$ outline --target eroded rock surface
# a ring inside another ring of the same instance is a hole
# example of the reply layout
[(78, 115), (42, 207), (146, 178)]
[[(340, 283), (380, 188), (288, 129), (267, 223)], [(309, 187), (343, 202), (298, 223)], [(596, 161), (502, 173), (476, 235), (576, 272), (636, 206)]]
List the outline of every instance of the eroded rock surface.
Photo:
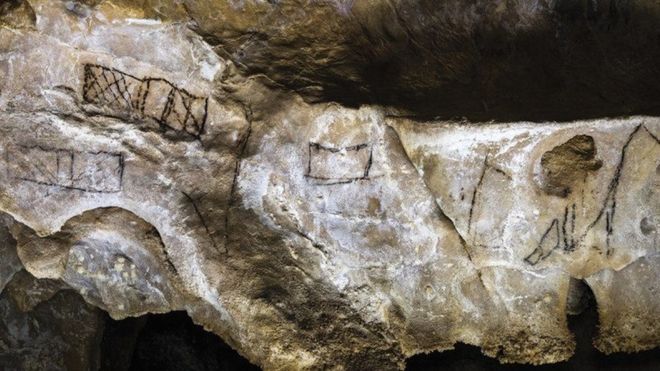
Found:
[(21, 270), (0, 295), (0, 360), (0, 364), (7, 370), (76, 370), (99, 369), (99, 349), (100, 337), (103, 331), (101, 310), (83, 301), (80, 296), (69, 290), (63, 290), (63, 284), (50, 280), (36, 279), (26, 272)]
[[(305, 63), (304, 53), (331, 66), (329, 77), (344, 69), (332, 62), (344, 54), (322, 47), (343, 35), (333, 28), (337, 19), (360, 23), (369, 18), (369, 4), (317, 2), (304, 8), (296, 2), (156, 2), (32, 0), (0, 8), (0, 209), (3, 213), (0, 241), (0, 285), (3, 321), (25, 320), (44, 301), (77, 292), (86, 303), (70, 301), (90, 330), (75, 341), (91, 341), (98, 327), (94, 319), (98, 307), (116, 318), (180, 310), (222, 338), (252, 362), (266, 369), (398, 369), (414, 354), (452, 348), (457, 341), (475, 345), (502, 362), (549, 363), (569, 359), (576, 345), (565, 318), (580, 309), (576, 280), (584, 280), (597, 297), (601, 326), (594, 344), (603, 352), (646, 350), (660, 345), (658, 213), (660, 209), (660, 118), (646, 116), (576, 121), (492, 123), (407, 119), (392, 114), (392, 108), (373, 105), (350, 107), (330, 102), (309, 103), (309, 88), (297, 92), (272, 88), (294, 69), (287, 61)], [(319, 85), (329, 76), (302, 68), (298, 78)], [(0, 347), (0, 356), (19, 366), (18, 345)], [(401, 73), (392, 87), (415, 88), (419, 80)], [(390, 4), (405, 25), (412, 22), (404, 3)], [(13, 345), (24, 341), (43, 346), (39, 339), (9, 332)], [(396, 40), (422, 31), (382, 30)], [(254, 52), (272, 61), (272, 70), (261, 70)], [(255, 44), (238, 59), (242, 37)], [(302, 42), (302, 33), (319, 25), (325, 26), (307, 37), (316, 41)], [(364, 32), (380, 24), (378, 11)], [(430, 78), (429, 92), (445, 86)], [(276, 26), (277, 32), (265, 40), (262, 32)], [(423, 74), (424, 69), (409, 66), (407, 72)], [(79, 361), (93, 368), (93, 357)], [(19, 295), (21, 288), (40, 287)]]

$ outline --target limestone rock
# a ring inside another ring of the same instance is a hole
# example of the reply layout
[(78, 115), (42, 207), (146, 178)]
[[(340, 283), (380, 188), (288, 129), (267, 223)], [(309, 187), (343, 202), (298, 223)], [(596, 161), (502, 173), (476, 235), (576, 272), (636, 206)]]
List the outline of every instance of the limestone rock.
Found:
[(473, 127), (453, 124), (417, 125), (409, 123), (394, 123), (411, 159), (436, 197), (438, 203), (470, 247), (478, 266), (499, 265), (523, 268), (551, 266), (562, 269), (574, 277), (586, 277), (605, 268), (621, 269), (638, 258), (657, 252), (657, 240), (651, 226), (660, 208), (657, 179), (660, 162), (659, 122), (656, 118), (641, 117), (628, 119), (541, 125), (537, 124), (491, 125)]
[(598, 349), (606, 353), (621, 352), (634, 352), (640, 349), (649, 349), (658, 346), (660, 331), (657, 316), (659, 311), (657, 298), (660, 272), (658, 261), (660, 257), (656, 254), (638, 260), (620, 271), (604, 270), (587, 279), (599, 303), (599, 316), (600, 320), (599, 333), (594, 343)]
[[(609, 330), (604, 322), (597, 342), (599, 348), (608, 352), (625, 349), (649, 349), (659, 330), (644, 318), (647, 310), (657, 316), (656, 305), (640, 299), (654, 297), (643, 290), (653, 290), (654, 283), (647, 286), (626, 280), (638, 264), (649, 267), (639, 273), (643, 282), (652, 277), (659, 246), (655, 231), (660, 203), (658, 192), (658, 170), (660, 163), (659, 121), (655, 118), (639, 117), (630, 119), (541, 125), (531, 124), (466, 126), (453, 123), (432, 123), (427, 125), (391, 120), (390, 124), (397, 129), (408, 154), (444, 212), (452, 221), (464, 240), (477, 267), (508, 271), (512, 268), (529, 275), (529, 279), (546, 285), (564, 281), (569, 277), (585, 278), (596, 294), (602, 321), (606, 321), (608, 311), (622, 311), (617, 318), (620, 325), (628, 329), (647, 322), (628, 340), (616, 330)], [(611, 291), (619, 287), (639, 299), (621, 302)], [(621, 270), (621, 281), (601, 283), (614, 270)], [(556, 286), (557, 293), (566, 294), (566, 286)], [(496, 286), (509, 286), (514, 283), (500, 281)], [(566, 316), (563, 310), (556, 318)], [(626, 343), (636, 344), (626, 348)]]
[[(0, 284), (13, 278), (14, 289), (4, 289), (6, 321), (24, 321), (39, 310), (53, 311), (72, 289), (88, 303), (71, 302), (89, 330), (75, 341), (90, 342), (97, 328), (93, 305), (118, 318), (180, 309), (264, 369), (400, 369), (412, 354), (452, 348), (457, 341), (475, 345), (500, 361), (542, 364), (570, 358), (576, 344), (567, 326), (567, 315), (579, 310), (577, 280), (584, 280), (597, 297), (601, 326), (595, 345), (604, 352), (645, 350), (659, 345), (658, 242), (660, 119), (652, 116), (585, 120), (494, 123), (408, 119), (393, 115), (393, 108), (374, 105), (350, 107), (330, 102), (309, 103), (310, 89), (327, 88), (330, 79), (351, 94), (375, 92), (361, 73), (375, 51), (343, 60), (347, 52), (389, 35), (379, 52), (386, 61), (398, 39), (405, 50), (427, 26), (438, 32), (463, 6), (453, 0), (431, 13), (442, 17), (407, 30), (426, 2), (359, 3), (303, 2), (210, 1), (158, 2), (31, 0), (35, 22), (0, 27), (0, 211), (6, 214), (0, 249)], [(395, 81), (382, 90), (402, 94), (418, 89), (425, 97), (442, 88), (462, 99), (456, 84), (471, 74), (450, 67), (474, 51), (455, 50), (453, 59), (427, 53), (413, 63), (407, 54), (393, 66)], [(518, 19), (504, 34), (548, 20), (547, 5), (495, 8), (476, 2), (499, 20)], [(444, 52), (463, 44), (467, 27), (446, 42)], [(477, 16), (461, 21), (474, 27), (492, 18)], [(351, 38), (351, 32), (369, 32), (380, 30), (369, 38)], [(426, 77), (432, 61), (444, 72)], [(30, 288), (34, 276), (39, 288), (20, 295), (21, 287)], [(274, 89), (274, 81), (300, 90)], [(293, 70), (300, 81), (285, 83)], [(510, 109), (506, 98), (496, 110)], [(381, 17), (398, 15), (396, 24)]]
[(36, 21), (36, 16), (29, 2), (25, 0), (10, 0), (4, 1), (0, 5), (0, 25), (6, 25), (11, 27), (26, 28), (32, 27)]
[(8, 227), (13, 221), (6, 215), (2, 215), (0, 218), (0, 260), (3, 264), (0, 264), (0, 294), (16, 273), (22, 269), (22, 264), (16, 252), (16, 243), (9, 231)]
[[(27, 228), (14, 232), (18, 239), (19, 255), (29, 269), (45, 277), (50, 277), (60, 279), (78, 292), (90, 303), (109, 312), (114, 317), (135, 316), (150, 312), (165, 312), (182, 308), (181, 299), (175, 296), (178, 292), (174, 287), (182, 284), (175, 280), (176, 271), (165, 252), (160, 237), (155, 229), (133, 214), (122, 209), (96, 209), (69, 220), (59, 232), (46, 239), (40, 238)], [(43, 250), (51, 251), (50, 256), (44, 257)]]

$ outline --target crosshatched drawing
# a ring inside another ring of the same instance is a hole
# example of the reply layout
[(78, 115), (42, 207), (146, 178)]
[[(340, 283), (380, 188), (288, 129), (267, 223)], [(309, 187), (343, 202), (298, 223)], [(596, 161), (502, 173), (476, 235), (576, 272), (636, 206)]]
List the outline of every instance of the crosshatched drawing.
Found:
[(47, 186), (51, 186), (94, 193), (115, 193), (121, 191), (124, 168), (124, 159), (122, 154), (103, 151), (95, 152), (83, 152), (65, 149), (54, 149), (37, 146), (19, 146), (10, 148), (7, 152), (7, 161), (15, 179)]
[(198, 97), (164, 79), (158, 78), (140, 78), (116, 69), (94, 64), (84, 64), (83, 98), (86, 102), (107, 107), (119, 112), (145, 119), (153, 120), (163, 128), (185, 133), (197, 138), (203, 133), (208, 111), (208, 97)]
[(373, 150), (371, 145), (367, 143), (351, 146), (339, 148), (325, 146), (314, 142), (310, 142), (308, 148), (309, 157), (305, 176), (309, 179), (313, 180), (315, 184), (320, 185), (347, 184), (356, 181), (369, 179), (369, 173), (371, 169), (373, 158)]

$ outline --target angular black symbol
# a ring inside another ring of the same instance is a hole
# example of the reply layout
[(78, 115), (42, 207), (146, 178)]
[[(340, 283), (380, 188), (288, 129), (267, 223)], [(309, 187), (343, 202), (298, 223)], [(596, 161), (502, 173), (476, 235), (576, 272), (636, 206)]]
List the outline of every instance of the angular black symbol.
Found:
[(305, 176), (310, 179), (314, 180), (316, 185), (323, 185), (344, 184), (356, 181), (369, 179), (369, 173), (372, 165), (373, 157), (373, 151), (372, 146), (366, 143), (353, 146), (338, 148), (325, 146), (314, 142), (309, 142), (309, 154), (307, 170)]

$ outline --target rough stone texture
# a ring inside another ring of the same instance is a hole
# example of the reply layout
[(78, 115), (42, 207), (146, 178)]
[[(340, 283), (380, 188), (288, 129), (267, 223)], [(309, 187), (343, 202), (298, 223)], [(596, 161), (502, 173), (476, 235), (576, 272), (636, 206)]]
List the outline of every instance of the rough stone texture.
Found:
[(594, 343), (598, 349), (606, 353), (619, 352), (630, 352), (657, 347), (660, 339), (660, 330), (657, 318), (659, 310), (658, 299), (660, 269), (658, 262), (658, 254), (640, 259), (618, 272), (610, 270), (604, 270), (587, 279), (595, 294), (599, 305), (599, 333)]
[(102, 330), (102, 316), (100, 310), (86, 303), (77, 295), (69, 290), (61, 291), (62, 284), (47, 280), (37, 280), (25, 271), (21, 271), (0, 295), (0, 364), (4, 370), (12, 371), (27, 370), (33, 371), (42, 370), (86, 370), (98, 368), (98, 347)]
[[(549, 288), (561, 297), (567, 293), (568, 277), (586, 278), (596, 296), (601, 315), (601, 325), (596, 347), (605, 352), (651, 348), (660, 334), (656, 320), (649, 320), (647, 315), (658, 317), (656, 291), (658, 242), (656, 231), (660, 197), (658, 193), (658, 172), (660, 161), (659, 122), (656, 118), (639, 117), (630, 119), (543, 125), (531, 124), (468, 126), (449, 123), (426, 125), (391, 120), (410, 157), (445, 213), (450, 218), (465, 241), (477, 267), (509, 272), (513, 267), (536, 285), (551, 286), (563, 281), (565, 285)], [(627, 323), (625, 330), (611, 329), (609, 316), (618, 311), (616, 319)], [(611, 290), (619, 289), (639, 299), (623, 300)], [(517, 285), (520, 278), (510, 281), (498, 281), (494, 287)], [(565, 318), (564, 305), (556, 318)], [(630, 339), (625, 334), (630, 331), (637, 334)], [(637, 281), (628, 279), (638, 274)], [(608, 278), (616, 274), (622, 278)]]
[(22, 269), (22, 264), (16, 252), (16, 242), (9, 232), (8, 227), (12, 221), (11, 218), (4, 214), (0, 216), (0, 260), (3, 264), (0, 264), (0, 293), (2, 291), (16, 273)]
[(199, 32), (247, 73), (267, 75), (269, 80), (296, 90), (310, 99), (332, 99), (350, 104), (377, 103), (399, 107), (411, 114), (445, 118), (466, 117), (475, 120), (523, 120), (548, 118), (566, 120), (598, 115), (605, 116), (634, 113), (657, 114), (660, 110), (657, 61), (660, 56), (660, 47), (657, 42), (660, 7), (654, 0), (512, 0), (508, 1), (420, 0), (360, 1), (346, 0), (289, 0), (271, 1), (191, 0), (184, 3)]
[[(660, 148), (660, 119), (650, 116), (563, 122), (487, 122), (418, 119), (439, 101), (446, 100), (435, 114), (483, 117), (465, 93), (479, 87), (498, 118), (529, 116), (555, 109), (583, 67), (567, 64), (558, 71), (539, 59), (578, 51), (582, 39), (574, 34), (619, 15), (606, 50), (637, 36), (636, 42), (588, 78), (633, 71), (612, 66), (647, 46), (648, 22), (625, 21), (657, 10), (653, 2), (633, 1), (604, 11), (585, 4), (587, 23), (571, 20), (568, 2), (476, 2), (473, 10), (451, 0), (419, 19), (431, 2), (372, 2), (84, 1), (30, 0), (0, 6), (0, 210), (4, 213), (0, 252), (0, 289), (14, 276), (4, 294), (2, 320), (8, 323), (60, 310), (84, 315), (65, 317), (61, 321), (84, 321), (87, 330), (71, 340), (91, 345), (98, 329), (95, 306), (118, 318), (180, 309), (264, 369), (398, 369), (414, 354), (452, 348), (457, 341), (475, 345), (502, 362), (549, 363), (568, 359), (576, 346), (565, 317), (579, 310), (577, 280), (584, 280), (597, 297), (601, 326), (594, 344), (604, 352), (647, 350), (660, 345), (658, 232)], [(648, 63), (659, 49), (655, 45), (645, 52), (624, 87), (647, 88), (648, 96), (622, 90), (623, 111), (653, 112), (656, 71)], [(510, 79), (530, 83), (544, 66), (551, 69), (538, 85), (549, 105), (539, 110), (539, 95), (501, 82), (507, 72), (520, 71)], [(404, 112), (377, 105), (351, 106), (310, 100), (334, 97), (334, 90), (366, 98), (350, 100), (355, 105), (369, 101), (390, 104), (398, 96)], [(7, 335), (42, 349), (51, 341), (68, 345), (68, 333), (27, 335), (11, 330)], [(581, 111), (567, 106), (557, 115), (613, 112), (594, 99)], [(87, 302), (39, 305), (41, 301), (71, 294), (64, 289), (76, 291)], [(563, 32), (546, 55), (534, 45), (558, 29)], [(11, 345), (0, 355), (20, 369), (19, 345)], [(520, 51), (499, 52), (501, 44), (528, 50), (532, 57), (514, 68)], [(588, 87), (609, 96), (614, 89), (597, 79)], [(373, 76), (365, 75), (379, 60), (393, 63)], [(494, 48), (481, 65), (475, 57), (485, 48)], [(373, 84), (384, 70), (393, 80)], [(591, 48), (569, 62), (588, 58)], [(471, 74), (476, 65), (491, 72)], [(553, 81), (572, 82), (554, 90)], [(93, 358), (77, 358), (93, 368)], [(516, 95), (496, 97), (503, 89)], [(456, 32), (439, 37), (451, 25)], [(467, 34), (480, 43), (466, 44)], [(400, 117), (417, 111), (414, 120)]]

